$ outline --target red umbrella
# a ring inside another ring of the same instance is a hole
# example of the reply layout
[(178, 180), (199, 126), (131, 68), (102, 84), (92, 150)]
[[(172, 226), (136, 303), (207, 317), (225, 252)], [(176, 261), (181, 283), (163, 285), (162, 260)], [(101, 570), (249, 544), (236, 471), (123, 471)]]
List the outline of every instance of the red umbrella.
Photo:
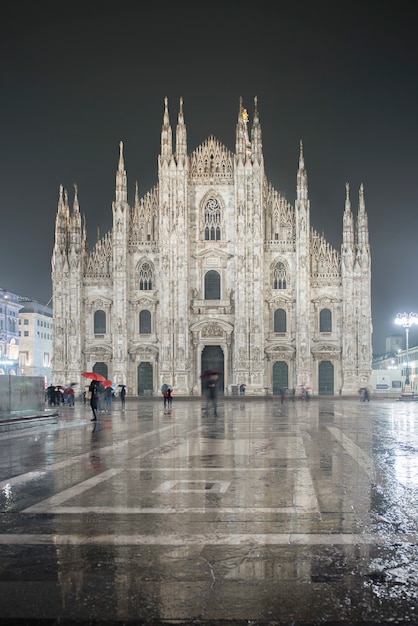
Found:
[(82, 373), (82, 376), (92, 380), (103, 382), (106, 381), (105, 377), (95, 372), (86, 372)]
[(201, 374), (200, 378), (205, 379), (203, 378), (208, 378), (219, 375), (219, 372), (215, 370), (211, 369), (210, 369), (208, 370), (207, 370)]
[(103, 385), (105, 388), (110, 387), (112, 387), (112, 381), (106, 379), (106, 380), (103, 381)]

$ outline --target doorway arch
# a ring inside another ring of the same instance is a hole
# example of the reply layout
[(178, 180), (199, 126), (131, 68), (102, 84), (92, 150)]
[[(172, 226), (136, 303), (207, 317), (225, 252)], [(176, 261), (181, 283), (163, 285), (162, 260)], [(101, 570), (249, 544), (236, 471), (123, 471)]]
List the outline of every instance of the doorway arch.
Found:
[[(221, 346), (205, 346), (202, 352), (201, 359), (201, 370), (202, 374), (206, 371), (211, 370), (215, 370), (218, 374), (217, 391), (218, 395), (224, 395), (224, 353)], [(203, 395), (205, 392), (205, 379), (202, 378), (201, 389)]]
[(137, 382), (138, 390), (138, 395), (152, 395), (153, 389), (153, 371), (151, 363), (147, 362), (141, 362), (138, 366), (138, 378)]
[(334, 364), (330, 361), (323, 361), (319, 363), (318, 374), (318, 395), (334, 395)]
[(108, 379), (108, 367), (106, 363), (104, 362), (96, 362), (94, 366), (93, 367), (93, 372), (97, 373), (101, 375), (106, 379)]
[(288, 381), (288, 364), (284, 361), (276, 361), (273, 366), (273, 395), (279, 395), (281, 389), (287, 389), (289, 384)]

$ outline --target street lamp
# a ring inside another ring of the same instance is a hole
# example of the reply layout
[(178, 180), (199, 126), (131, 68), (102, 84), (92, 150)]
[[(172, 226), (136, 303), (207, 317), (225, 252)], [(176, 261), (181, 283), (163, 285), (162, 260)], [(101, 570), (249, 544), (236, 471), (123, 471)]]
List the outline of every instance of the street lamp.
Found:
[(398, 313), (395, 319), (395, 323), (402, 326), (405, 330), (406, 340), (406, 374), (405, 385), (410, 385), (409, 370), (409, 331), (410, 327), (414, 324), (418, 324), (418, 314), (410, 312), (412, 313)]

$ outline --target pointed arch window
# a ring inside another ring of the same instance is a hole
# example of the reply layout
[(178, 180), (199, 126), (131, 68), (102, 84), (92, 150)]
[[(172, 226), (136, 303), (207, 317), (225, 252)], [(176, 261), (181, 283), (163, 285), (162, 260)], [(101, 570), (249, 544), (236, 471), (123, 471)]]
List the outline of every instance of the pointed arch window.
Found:
[(139, 276), (139, 289), (144, 291), (153, 289), (153, 275), (151, 266), (148, 262), (144, 262), (140, 267)]
[(216, 199), (213, 198), (208, 200), (205, 207), (204, 214), (204, 232), (205, 240), (216, 240), (216, 241), (221, 239), (221, 207)]
[(211, 270), (206, 273), (205, 278), (205, 300), (220, 300), (220, 276), (218, 272), (214, 270)]
[(325, 308), (320, 311), (320, 332), (332, 332), (332, 314), (330, 310), (326, 308)]
[(274, 332), (279, 333), (286, 333), (286, 311), (283, 309), (276, 309), (274, 315)]
[(285, 264), (282, 262), (278, 262), (274, 268), (273, 277), (273, 289), (287, 289), (287, 272)]
[(94, 334), (106, 334), (106, 313), (102, 310), (97, 310), (94, 314)]
[(139, 315), (139, 330), (140, 334), (150, 334), (151, 332), (151, 315), (150, 311), (146, 310), (142, 310)]

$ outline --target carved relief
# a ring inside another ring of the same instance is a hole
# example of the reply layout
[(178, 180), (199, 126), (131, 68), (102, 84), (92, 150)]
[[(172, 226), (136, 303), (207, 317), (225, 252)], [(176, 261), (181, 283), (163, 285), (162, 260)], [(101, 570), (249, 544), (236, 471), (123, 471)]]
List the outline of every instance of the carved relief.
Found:
[(202, 337), (219, 337), (223, 335), (223, 333), (222, 328), (217, 325), (218, 324), (212, 323), (214, 324), (209, 324), (202, 329)]

